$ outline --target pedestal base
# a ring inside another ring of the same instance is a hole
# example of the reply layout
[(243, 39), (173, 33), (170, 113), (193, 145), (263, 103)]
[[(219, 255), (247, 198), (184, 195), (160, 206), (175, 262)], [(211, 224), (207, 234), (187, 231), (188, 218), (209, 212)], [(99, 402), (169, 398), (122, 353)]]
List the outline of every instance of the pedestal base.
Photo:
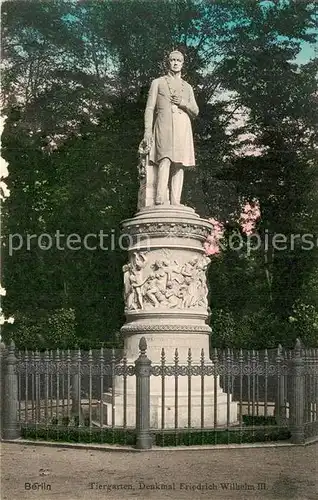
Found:
[[(216, 417), (216, 427), (221, 427), (229, 425), (235, 425), (237, 422), (237, 404), (231, 401), (231, 396), (227, 396), (220, 388), (217, 393), (217, 403), (215, 407), (215, 403), (214, 393), (209, 393), (205, 394), (203, 404), (203, 414), (202, 407), (201, 394), (196, 393), (192, 394), (190, 401), (190, 411), (189, 406), (188, 394), (179, 394), (177, 407), (174, 394), (168, 393), (164, 399), (164, 414), (162, 411), (162, 396), (150, 394), (150, 428), (157, 429), (189, 428), (201, 428), (214, 427)], [(127, 396), (126, 407), (126, 423), (127, 427), (135, 428), (136, 416), (136, 411), (135, 394), (131, 394)], [(115, 410), (114, 427), (122, 427), (124, 424), (124, 399), (122, 395), (117, 395), (115, 398)], [(104, 425), (108, 426), (112, 426), (112, 394), (107, 392), (104, 396), (103, 410), (104, 418)]]

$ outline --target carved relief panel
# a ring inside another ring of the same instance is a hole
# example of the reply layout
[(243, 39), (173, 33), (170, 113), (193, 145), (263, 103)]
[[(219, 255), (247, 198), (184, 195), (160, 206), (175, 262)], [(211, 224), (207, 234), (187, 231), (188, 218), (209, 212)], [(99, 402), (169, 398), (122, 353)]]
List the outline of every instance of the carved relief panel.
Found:
[(126, 311), (141, 310), (149, 310), (155, 308), (187, 309), (208, 308), (207, 300), (208, 290), (206, 282), (206, 271), (210, 261), (209, 257), (202, 255), (194, 256), (190, 259), (182, 258), (174, 252), (174, 256), (170, 255), (168, 251), (160, 251), (156, 252), (133, 252), (128, 263), (123, 267), (125, 304)]

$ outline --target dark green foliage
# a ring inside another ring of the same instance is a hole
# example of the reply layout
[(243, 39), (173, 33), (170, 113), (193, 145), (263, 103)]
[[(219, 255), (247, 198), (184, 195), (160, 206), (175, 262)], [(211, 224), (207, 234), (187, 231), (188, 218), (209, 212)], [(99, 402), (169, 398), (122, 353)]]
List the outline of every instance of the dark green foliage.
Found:
[[(242, 200), (258, 199), (262, 216), (257, 228), (263, 242), (262, 247), (246, 259), (246, 248), (239, 252), (228, 252), (210, 271), (212, 303), (215, 319), (213, 345), (223, 344), (230, 340), (229, 345), (258, 348), (273, 347), (278, 341), (291, 347), (297, 337), (306, 337), (307, 345), (317, 346), (318, 337), (314, 319), (316, 313), (317, 295), (311, 292), (317, 267), (317, 156), (316, 152), (317, 132), (315, 121), (317, 82), (317, 58), (300, 67), (292, 60), (299, 52), (301, 40), (314, 42), (317, 25), (317, 5), (311, 2), (280, 2), (275, 6), (260, 2), (256, 4), (241, 5), (241, 12), (247, 15), (237, 18), (237, 25), (225, 40), (221, 73), (225, 87), (237, 92), (236, 102), (251, 110), (249, 120), (241, 132), (254, 134), (254, 139), (245, 141), (263, 149), (261, 156), (244, 156), (233, 158), (221, 175), (235, 183)], [(276, 233), (284, 235), (287, 240), (287, 247), (282, 250), (273, 249), (271, 242)], [(306, 234), (310, 234), (315, 244), (311, 250), (301, 247), (300, 238)], [(300, 311), (311, 311), (311, 333), (308, 328), (308, 321), (295, 320), (295, 308), (299, 319)], [(221, 335), (220, 328), (222, 322), (227, 324), (230, 333)], [(292, 245), (292, 238), (298, 234), (298, 242)], [(268, 249), (265, 244), (265, 236), (269, 241)]]
[(272, 416), (266, 416), (268, 417), (260, 416), (255, 416), (243, 415), (242, 417), (244, 425), (248, 426), (267, 425), (277, 425), (276, 418)]
[(13, 339), (17, 349), (39, 350), (50, 349), (65, 349), (77, 346), (75, 312), (73, 309), (60, 309), (51, 311), (35, 310), (33, 315), (16, 313), (15, 318), (15, 324), (7, 326), (4, 337), (6, 339)]
[(285, 440), (290, 438), (290, 432), (286, 429), (272, 428), (274, 429), (241, 428), (243, 429), (217, 430), (197, 430), (189, 431), (187, 430), (175, 432), (176, 431), (155, 434), (155, 442), (157, 446), (184, 446), (228, 444), (237, 443), (237, 444), (263, 442)]
[[(79, 427), (80, 425), (80, 420), (78, 416), (79, 415), (74, 415), (73, 417), (63, 416), (60, 420), (55, 417), (51, 419), (51, 425), (56, 426), (56, 425), (64, 427)], [(85, 416), (83, 420), (83, 426), (85, 427), (89, 427), (89, 416)]]
[(84, 427), (74, 427), (52, 426), (45, 427), (37, 426), (26, 426), (21, 428), (21, 437), (28, 439), (65, 442), (106, 444), (135, 445), (136, 440), (135, 431), (131, 430), (113, 429), (100, 429)]
[[(175, 431), (155, 431), (153, 434), (153, 445), (161, 447), (211, 445), (220, 444), (266, 442), (286, 440), (290, 439), (290, 432), (285, 428), (267, 428), (265, 427), (261, 429), (253, 428), (232, 429), (230, 430), (187, 430), (187, 429)], [(21, 437), (32, 440), (39, 440), (63, 442), (128, 445), (133, 446), (136, 444), (136, 435), (134, 430), (126, 429), (101, 429), (82, 427), (73, 427), (51, 426), (46, 427), (34, 426), (24, 426), (21, 430)]]
[[(20, 347), (42, 346), (72, 348), (75, 335), (78, 346), (120, 345), (119, 331), (124, 321), (122, 268), (127, 253), (117, 245), (114, 250), (56, 249), (56, 230), (66, 235), (111, 234), (118, 243), (120, 220), (134, 216), (137, 200), (137, 149), (143, 133), (143, 114), (150, 80), (164, 73), (163, 55), (173, 48), (180, 48), (186, 54), (185, 79), (193, 85), (200, 109), (200, 115), (193, 125), (198, 169), (185, 178), (184, 203), (193, 206), (201, 216), (226, 220), (226, 238), (238, 230), (237, 217), (244, 201), (259, 200), (261, 214), (257, 228), (262, 238), (280, 233), (289, 238), (295, 234), (317, 234), (318, 180), (316, 152), (317, 57), (303, 65), (295, 62), (305, 41), (312, 48), (316, 41), (318, 5), (314, 2), (263, 2), (183, 0), (152, 2), (80, 2), (54, 0), (35, 3), (30, 10), (27, 2), (4, 2), (2, 16), (5, 66), (2, 90), (7, 119), (2, 139), (3, 156), (9, 164), (9, 175), (6, 181), (11, 193), (3, 205), (3, 262), (2, 284), (8, 292), (2, 303), (5, 316), (15, 316), (16, 322), (3, 328), (4, 340), (14, 337)], [(253, 348), (276, 347), (278, 342), (292, 347), (298, 336), (309, 346), (318, 346), (317, 312), (318, 308), (318, 249), (304, 250), (298, 242), (293, 250), (273, 251), (264, 246), (247, 256), (246, 246), (239, 252), (228, 249), (214, 258), (209, 272), (212, 318), (212, 345)], [(26, 249), (27, 236), (44, 234), (52, 236), (53, 244), (50, 250), (40, 249), (34, 238)], [(235, 114), (249, 109), (248, 119), (230, 135), (227, 128)], [(242, 144), (259, 148), (259, 156), (237, 154), (237, 142), (245, 135)], [(25, 244), (9, 256), (8, 237), (19, 233)], [(73, 311), (75, 316), (67, 319), (58, 311)], [(214, 98), (223, 91), (222, 101)]]

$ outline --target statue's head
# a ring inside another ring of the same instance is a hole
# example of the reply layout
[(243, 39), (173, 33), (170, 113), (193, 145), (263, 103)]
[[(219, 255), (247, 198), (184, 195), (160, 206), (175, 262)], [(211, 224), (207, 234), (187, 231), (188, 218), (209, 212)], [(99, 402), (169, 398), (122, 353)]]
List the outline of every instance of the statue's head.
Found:
[(173, 50), (169, 55), (169, 68), (172, 72), (176, 73), (180, 72), (183, 66), (184, 62), (184, 56), (181, 52), (177, 50)]

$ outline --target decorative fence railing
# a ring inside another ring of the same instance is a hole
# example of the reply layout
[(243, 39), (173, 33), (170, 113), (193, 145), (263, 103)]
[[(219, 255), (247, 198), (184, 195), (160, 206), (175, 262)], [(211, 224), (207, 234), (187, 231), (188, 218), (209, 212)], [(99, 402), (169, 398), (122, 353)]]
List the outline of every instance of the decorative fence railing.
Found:
[[(23, 429), (34, 426), (38, 429), (67, 428), (85, 428), (91, 431), (113, 429), (135, 433), (135, 444), (137, 448), (148, 448), (152, 446), (154, 433), (182, 432), (187, 428), (190, 432), (202, 431), (229, 432), (263, 428), (275, 430), (285, 429), (292, 443), (305, 443), (310, 439), (318, 437), (318, 349), (304, 349), (298, 340), (293, 350), (286, 350), (280, 346), (275, 350), (253, 351), (213, 350), (210, 361), (202, 351), (200, 361), (194, 364), (190, 350), (185, 364), (180, 364), (177, 349), (173, 360), (167, 360), (163, 348), (160, 363), (154, 366), (146, 355), (147, 345), (145, 339), (140, 339), (140, 357), (133, 363), (128, 363), (126, 355), (114, 350), (35, 352), (17, 351), (13, 342), (1, 351), (1, 410), (3, 439), (14, 439), (20, 436)], [(153, 402), (152, 383), (156, 379), (157, 400), (161, 405), (155, 427), (151, 418)], [(218, 409), (219, 386), (223, 391), (226, 417), (220, 423)], [(207, 379), (214, 388), (212, 392), (213, 403), (207, 406), (206, 385)], [(197, 397), (196, 405), (200, 407), (194, 420), (192, 392), (195, 385)], [(167, 424), (166, 409), (167, 404), (171, 405), (174, 416), (173, 423)], [(186, 425), (180, 426), (180, 396), (182, 392), (183, 417), (186, 411)], [(230, 412), (236, 402), (237, 414), (234, 422)], [(121, 398), (118, 404), (118, 384), (121, 388)], [(171, 404), (171, 388), (173, 388), (173, 400)], [(208, 412), (213, 412), (213, 419)]]

